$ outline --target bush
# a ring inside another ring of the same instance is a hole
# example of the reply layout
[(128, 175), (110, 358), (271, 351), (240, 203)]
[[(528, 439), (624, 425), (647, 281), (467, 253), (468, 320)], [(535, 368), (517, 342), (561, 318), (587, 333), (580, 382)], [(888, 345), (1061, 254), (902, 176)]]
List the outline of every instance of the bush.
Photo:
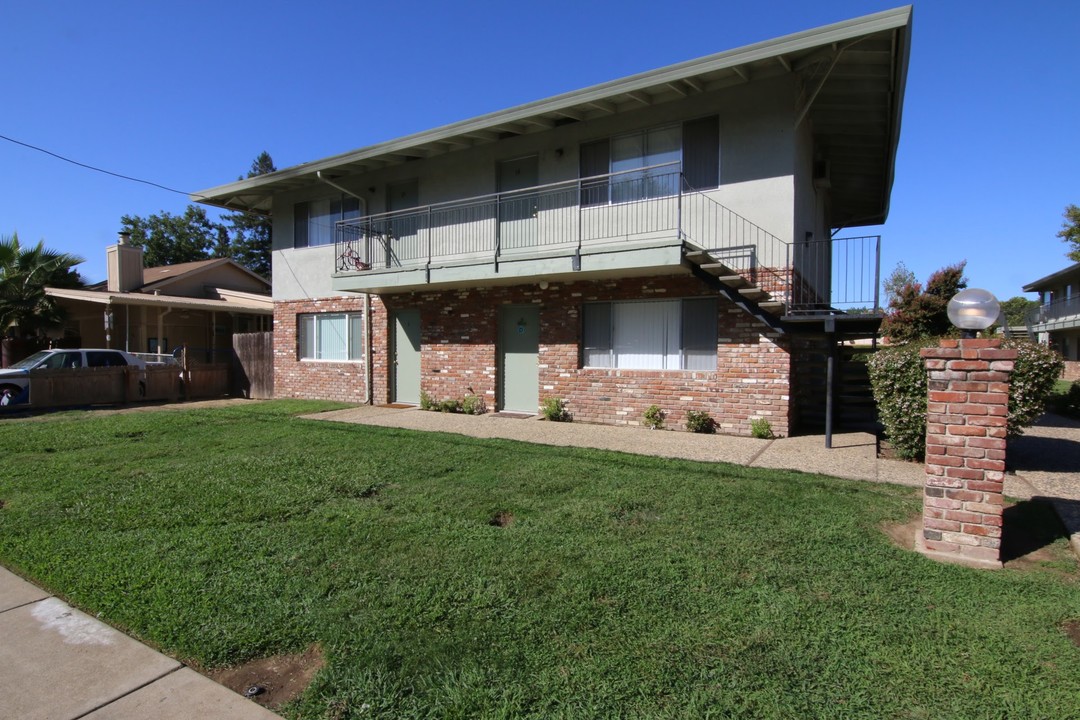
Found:
[(421, 391), (420, 398), (420, 409), (425, 411), (438, 410), (438, 403), (429, 395), (425, 391)]
[(751, 421), (751, 433), (754, 438), (763, 439), (773, 439), (775, 436), (773, 432), (769, 421), (763, 418), (759, 418)]
[(652, 429), (663, 429), (665, 412), (659, 406), (654, 404), (649, 407), (643, 414), (643, 423)]
[(716, 422), (705, 412), (689, 410), (686, 415), (685, 426), (687, 431), (695, 433), (708, 434), (713, 434), (716, 430)]
[(461, 401), (454, 399), (448, 399), (438, 403), (437, 409), (441, 412), (446, 413), (460, 413), (462, 410), (462, 405)]
[(1056, 385), (1054, 396), (1050, 399), (1055, 412), (1069, 417), (1080, 418), (1080, 381), (1070, 383), (1066, 381), (1060, 381)]
[(462, 412), (471, 415), (483, 415), (486, 411), (486, 406), (483, 396), (469, 394), (465, 397), (461, 405)]
[(564, 401), (560, 398), (550, 397), (543, 400), (541, 408), (541, 413), (546, 420), (557, 422), (568, 422), (572, 421), (572, 415), (567, 411)]
[[(919, 353), (921, 348), (936, 345), (937, 339), (882, 349), (870, 358), (868, 365), (879, 417), (898, 457), (906, 459), (921, 459), (925, 454), (927, 379), (924, 363)], [(1017, 349), (1018, 355), (1010, 381), (1007, 430), (1009, 436), (1017, 436), (1040, 416), (1063, 366), (1062, 358), (1047, 346), (1026, 341), (1008, 339), (1003, 342), (1003, 348)]]

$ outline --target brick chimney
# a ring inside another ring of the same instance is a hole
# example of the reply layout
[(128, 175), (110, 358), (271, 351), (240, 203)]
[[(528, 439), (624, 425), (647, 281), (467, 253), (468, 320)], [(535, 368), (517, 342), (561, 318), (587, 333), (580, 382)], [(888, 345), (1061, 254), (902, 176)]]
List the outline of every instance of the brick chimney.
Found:
[(143, 252), (141, 248), (129, 244), (131, 233), (119, 232), (117, 245), (107, 247), (107, 291), (112, 292), (128, 292), (143, 286)]

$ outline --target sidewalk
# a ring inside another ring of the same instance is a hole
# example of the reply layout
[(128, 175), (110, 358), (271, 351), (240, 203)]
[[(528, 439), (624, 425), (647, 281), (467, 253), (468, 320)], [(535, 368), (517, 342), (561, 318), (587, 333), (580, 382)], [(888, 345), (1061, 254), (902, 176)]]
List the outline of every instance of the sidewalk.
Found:
[(85, 614), (0, 567), (0, 718), (27, 720), (146, 720), (232, 719), (239, 720), (272, 720), (279, 716)]

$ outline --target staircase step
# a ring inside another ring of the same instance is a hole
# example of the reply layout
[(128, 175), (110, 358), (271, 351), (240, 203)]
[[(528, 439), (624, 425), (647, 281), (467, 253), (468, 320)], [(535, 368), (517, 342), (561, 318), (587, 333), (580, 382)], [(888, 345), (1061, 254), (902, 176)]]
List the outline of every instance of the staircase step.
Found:
[(769, 297), (767, 292), (757, 287), (752, 286), (738, 289), (739, 294), (748, 299), (753, 300)]

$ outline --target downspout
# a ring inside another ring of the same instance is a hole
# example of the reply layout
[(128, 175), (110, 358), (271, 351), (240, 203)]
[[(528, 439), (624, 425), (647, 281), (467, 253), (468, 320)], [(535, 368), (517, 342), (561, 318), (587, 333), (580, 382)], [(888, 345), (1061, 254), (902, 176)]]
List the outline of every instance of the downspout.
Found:
[[(372, 362), (373, 358), (371, 343), (372, 338), (370, 294), (362, 292), (364, 308), (364, 318), (365, 340), (364, 346), (365, 364), (365, 404), (373, 405), (373, 392), (372, 388), (373, 376)], [(345, 194), (358, 200), (360, 204), (360, 211), (362, 216), (367, 216), (367, 203), (364, 197), (355, 193), (323, 176), (322, 171), (316, 171), (316, 177), (321, 181)]]

